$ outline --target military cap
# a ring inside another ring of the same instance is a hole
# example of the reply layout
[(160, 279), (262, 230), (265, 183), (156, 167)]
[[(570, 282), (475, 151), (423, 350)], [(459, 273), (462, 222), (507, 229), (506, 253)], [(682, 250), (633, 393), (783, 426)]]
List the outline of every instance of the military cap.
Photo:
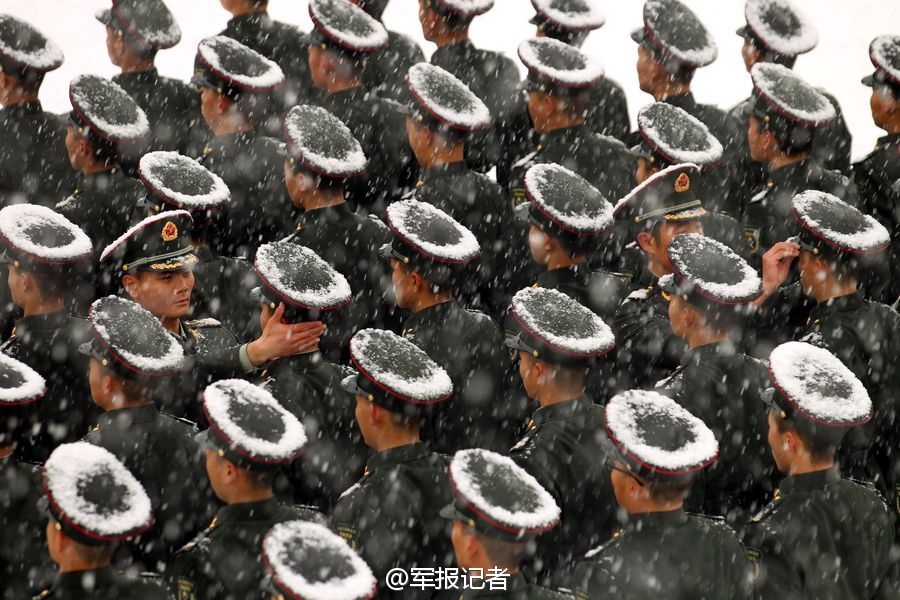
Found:
[(506, 345), (513, 350), (525, 352), (542, 361), (568, 366), (581, 366), (608, 353), (615, 348), (615, 339), (611, 329), (599, 316), (567, 295), (554, 289), (533, 287), (523, 289), (516, 293), (511, 300), (509, 315), (506, 321)]
[(84, 265), (89, 261), (93, 252), (91, 240), (79, 227), (60, 214), (43, 206), (31, 204), (17, 204), (0, 209), (0, 263), (11, 264), (18, 268), (31, 272), (53, 274), (67, 274), (79, 265)]
[(174, 16), (162, 0), (112, 0), (111, 8), (99, 10), (95, 15), (98, 21), (122, 35), (131, 45), (152, 49), (165, 49), (173, 47), (181, 40), (182, 32)]
[(818, 43), (818, 32), (807, 16), (790, 0), (745, 0), (745, 12), (746, 25), (735, 31), (741, 37), (750, 38), (759, 49), (775, 56), (794, 57), (808, 52), (815, 48)]
[(110, 452), (104, 448), (85, 442), (58, 445), (44, 464), (42, 481), (54, 527), (78, 543), (90, 546), (103, 546), (133, 537), (147, 530), (153, 523), (151, 502), (144, 488), (132, 473)]
[(873, 415), (873, 405), (865, 387), (852, 371), (828, 350), (803, 342), (787, 342), (776, 347), (770, 354), (768, 364), (769, 375), (773, 386), (762, 393), (762, 400), (784, 419), (790, 419), (797, 429), (818, 439), (837, 444), (850, 428), (868, 423)]
[(357, 374), (343, 380), (342, 385), (349, 392), (362, 397), (393, 413), (412, 415), (422, 415), (432, 407), (450, 399), (453, 394), (453, 385), (447, 372), (433, 361), (427, 354), (408, 340), (386, 330), (364, 329), (357, 332), (350, 341), (350, 357)]
[(510, 542), (526, 542), (557, 526), (560, 522), (560, 509), (553, 497), (537, 480), (509, 457), (484, 449), (466, 449), (456, 452), (451, 462), (448, 475), (454, 498), (453, 503), (443, 508), (440, 514), (447, 519), (461, 521), (489, 538)]
[(381, 248), (381, 255), (387, 259), (396, 259), (409, 268), (420, 273), (430, 282), (437, 285), (449, 284), (464, 271), (464, 266), (471, 264), (480, 257), (480, 246), (473, 233), (442, 210), (428, 203), (409, 199), (396, 202), (387, 207), (386, 222), (393, 235), (392, 241)]
[(575, 47), (552, 38), (533, 38), (522, 42), (518, 48), (518, 55), (528, 70), (527, 84), (529, 89), (552, 95), (579, 94), (592, 87), (604, 78), (604, 68), (596, 59)]
[(92, 340), (84, 343), (79, 349), (82, 353), (90, 356), (119, 377), (138, 382), (146, 386), (154, 385), (180, 372), (184, 365), (184, 351), (178, 340), (165, 329), (159, 319), (135, 302), (116, 296), (109, 296), (96, 300), (90, 307), (88, 317), (93, 335)]
[(310, 37), (310, 44), (323, 44), (335, 50), (356, 57), (363, 57), (388, 46), (389, 39), (387, 31), (381, 23), (357, 6), (347, 0), (310, 0), (308, 7), (310, 17), (315, 27)]
[(211, 384), (203, 392), (201, 402), (203, 412), (210, 426), (206, 436), (206, 445), (220, 456), (240, 467), (251, 470), (273, 470), (297, 458), (302, 453), (307, 442), (307, 437), (302, 423), (288, 411), (265, 389), (240, 379), (225, 379)]
[(891, 243), (889, 231), (880, 223), (872, 217), (864, 214), (835, 196), (826, 192), (815, 190), (807, 190), (792, 197), (792, 215), (799, 225), (799, 234), (795, 240), (804, 248), (814, 254), (848, 259), (864, 255), (876, 254), (887, 250)]
[(661, 289), (705, 310), (717, 313), (747, 311), (751, 304), (763, 293), (762, 282), (757, 272), (745, 261), (724, 244), (701, 234), (682, 234), (674, 237), (669, 244), (667, 253), (674, 272), (660, 277), (659, 284)]
[(15, 406), (31, 404), (41, 399), (47, 391), (45, 379), (28, 365), (0, 351), (0, 409), (5, 409)]
[(133, 226), (121, 236), (106, 247), (101, 254), (100, 262), (125, 273), (136, 269), (158, 271), (178, 269), (197, 261), (188, 235), (193, 223), (190, 213), (184, 210), (162, 212), (144, 219)]
[(149, 134), (149, 122), (143, 109), (117, 84), (110, 80), (94, 75), (79, 75), (70, 83), (69, 96), (72, 108), (69, 114), (69, 119), (82, 135), (86, 135), (99, 142), (116, 146), (138, 143)]
[(487, 129), (491, 124), (491, 114), (484, 102), (470, 90), (468, 86), (443, 68), (424, 62), (411, 66), (405, 79), (412, 98), (410, 111), (414, 119), (427, 125), (448, 132), (463, 134), (473, 131)]
[(724, 151), (721, 143), (701, 121), (681, 108), (665, 102), (655, 102), (641, 109), (638, 114), (637, 120), (641, 143), (632, 148), (632, 153), (649, 161), (652, 166), (659, 168), (682, 163), (692, 163), (704, 168), (720, 163)]
[(681, 222), (698, 220), (707, 213), (703, 208), (701, 202), (694, 192), (695, 184), (692, 180), (700, 176), (700, 167), (689, 162), (668, 167), (652, 175), (636, 187), (618, 202), (614, 210), (615, 220), (638, 224), (649, 222)]
[(375, 596), (377, 581), (370, 568), (360, 556), (352, 550), (344, 539), (323, 525), (307, 521), (295, 520), (279, 523), (272, 527), (263, 539), (262, 556), (272, 592), (280, 597), (308, 600), (366, 600)]
[(309, 248), (287, 241), (281, 241), (260, 245), (254, 259), (254, 267), (262, 285), (251, 292), (254, 298), (274, 309), (281, 301), (286, 305), (285, 316), (291, 322), (317, 320), (322, 312), (335, 310), (348, 304), (352, 298), (351, 288), (343, 275), (338, 272)]
[(345, 179), (364, 174), (368, 165), (368, 161), (360, 144), (351, 131), (340, 119), (322, 107), (304, 105), (293, 107), (285, 117), (284, 126), (284, 134), (291, 159), (295, 165), (299, 165), (317, 175), (331, 179)]
[(661, 64), (674, 70), (694, 69), (706, 66), (715, 61), (718, 55), (718, 50), (713, 36), (694, 12), (679, 0), (646, 0), (643, 7), (643, 27), (632, 31), (631, 38), (651, 52)]
[(27, 81), (34, 79), (39, 80), (47, 73), (60, 67), (64, 61), (64, 55), (60, 48), (29, 23), (10, 15), (0, 14), (0, 70)]
[(755, 116), (769, 126), (817, 128), (833, 123), (837, 115), (834, 107), (826, 96), (801, 79), (790, 69), (782, 65), (770, 63), (758, 63), (752, 67), (751, 72), (754, 88), (751, 100), (747, 106), (747, 114)]
[(494, 4), (494, 0), (423, 0), (425, 5), (429, 7), (437, 13), (446, 17), (463, 21), (468, 21), (490, 10)]
[(561, 39), (560, 36), (571, 36), (575, 34), (588, 32), (602, 27), (605, 23), (605, 16), (597, 4), (595, 0), (530, 0), (537, 14), (530, 21), (549, 37), (566, 41), (571, 38)]
[(156, 151), (145, 154), (139, 161), (138, 176), (148, 190), (144, 205), (155, 213), (165, 208), (186, 210), (194, 214), (222, 209), (230, 199), (230, 190), (221, 177), (207, 169), (196, 160), (173, 151)]
[(644, 480), (657, 483), (674, 482), (692, 479), (696, 473), (709, 466), (717, 459), (719, 448), (715, 436), (706, 424), (672, 399), (657, 392), (645, 390), (629, 390), (614, 396), (605, 407), (603, 425), (606, 436), (602, 441), (608, 463), (618, 461), (624, 464), (625, 471)]
[(196, 86), (210, 88), (234, 101), (246, 94), (268, 94), (274, 92), (283, 84), (285, 77), (280, 67), (274, 62), (237, 41), (224, 36), (214, 36), (203, 39), (199, 44), (194, 64), (194, 74), (190, 82)]
[(900, 96), (900, 35), (886, 35), (877, 37), (871, 42), (869, 50), (870, 59), (875, 67), (875, 72), (862, 80), (863, 84), (870, 87), (883, 86), (890, 88), (895, 96)]

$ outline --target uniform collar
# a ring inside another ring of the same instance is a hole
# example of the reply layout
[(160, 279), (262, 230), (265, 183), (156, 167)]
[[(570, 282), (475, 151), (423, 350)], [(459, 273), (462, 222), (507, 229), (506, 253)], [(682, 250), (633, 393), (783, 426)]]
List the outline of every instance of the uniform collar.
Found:
[(687, 515), (683, 508), (679, 508), (671, 511), (630, 514), (624, 528), (627, 531), (664, 530), (676, 528), (685, 524), (688, 519)]
[(116, 425), (120, 423), (129, 424), (135, 424), (148, 423), (156, 420), (160, 414), (158, 409), (154, 403), (144, 405), (118, 409), (103, 412), (99, 417), (97, 423), (99, 428)]
[(890, 134), (881, 137), (876, 140), (876, 151), (886, 147), (891, 145), (900, 144), (900, 133), (896, 133)]
[(863, 306), (865, 301), (861, 292), (857, 291), (855, 293), (838, 297), (815, 305), (810, 311), (810, 318), (815, 319), (820, 319), (827, 315), (839, 312), (856, 310)]
[(536, 427), (544, 423), (557, 420), (566, 420), (581, 416), (587, 415), (594, 404), (587, 396), (582, 395), (573, 399), (556, 403), (551, 405), (539, 407), (533, 414), (532, 419), (533, 425)]
[(786, 477), (781, 481), (778, 491), (783, 495), (795, 492), (823, 489), (828, 486), (832, 485), (840, 480), (840, 472), (836, 466), (828, 469), (792, 476)]
[(97, 590), (112, 587), (116, 582), (118, 577), (115, 571), (110, 565), (101, 569), (70, 572), (57, 574), (51, 590), (66, 590), (79, 591), (93, 589)]
[(700, 365), (707, 360), (728, 356), (733, 356), (736, 352), (735, 345), (729, 341), (707, 344), (691, 349), (684, 353), (681, 364), (685, 366), (696, 366)]
[(313, 209), (308, 211), (305, 211), (300, 214), (300, 220), (308, 223), (312, 223), (324, 221), (340, 221), (349, 217), (354, 213), (346, 201), (341, 203)]
[(464, 161), (458, 161), (456, 162), (446, 163), (433, 166), (422, 170), (421, 180), (425, 181), (431, 179), (455, 175), (467, 173), (470, 170)]
[(769, 179), (774, 185), (782, 184), (789, 181), (808, 181), (812, 179), (811, 175), (818, 165), (814, 159), (810, 158), (791, 163), (775, 170), (769, 170)]
[(428, 307), (420, 311), (409, 316), (404, 323), (403, 329), (404, 335), (409, 330), (413, 331), (418, 328), (433, 323), (440, 324), (444, 322), (449, 314), (458, 308), (456, 301), (451, 299)]
[(227, 523), (253, 521), (263, 521), (270, 520), (275, 517), (280, 507), (278, 500), (274, 496), (270, 499), (255, 502), (239, 503), (224, 506), (218, 511), (214, 522), (217, 526)]
[(265, 27), (272, 23), (272, 19), (265, 10), (260, 12), (252, 12), (234, 17), (227, 22), (226, 27), (226, 31), (233, 31), (242, 29), (246, 27), (254, 28), (261, 27)]
[[(482, 598), (499, 597), (503, 598), (520, 597), (525, 598), (529, 588), (529, 584), (521, 572), (505, 577), (505, 588), (490, 590), (487, 578), (484, 582), (484, 589), (479, 590), (475, 589), (464, 592), (461, 598), (468, 600), (474, 598)], [(485, 571), (484, 576), (488, 575)]]
[(81, 174), (77, 186), (80, 191), (96, 190), (108, 190), (112, 188), (114, 179), (120, 176), (119, 168), (114, 168), (107, 171), (100, 171), (87, 175)]
[(558, 146), (567, 147), (575, 143), (577, 140), (585, 138), (592, 133), (584, 124), (556, 129), (543, 133), (538, 136), (538, 145), (542, 147), (551, 146), (557, 147)]
[(132, 83), (149, 84), (156, 83), (159, 79), (159, 75), (157, 69), (154, 67), (150, 69), (142, 71), (120, 73), (112, 77), (114, 82), (120, 84), (124, 82), (125, 84)]
[(216, 151), (221, 152), (227, 150), (235, 149), (239, 151), (246, 149), (253, 145), (257, 135), (253, 130), (248, 131), (242, 131), (224, 134), (215, 136), (209, 141), (209, 145), (204, 150), (205, 153)]
[(681, 108), (687, 112), (691, 112), (691, 110), (698, 105), (691, 91), (685, 93), (666, 97), (666, 98), (661, 101), (676, 107)]
[(429, 456), (429, 451), (425, 445), (421, 442), (400, 446), (381, 451), (370, 458), (366, 466), (366, 471), (370, 474), (382, 467), (400, 464), (417, 460)]
[(554, 287), (560, 284), (573, 283), (586, 284), (593, 272), (588, 265), (584, 263), (548, 270), (542, 273), (538, 276), (537, 283), (542, 287)]
[(15, 333), (16, 337), (22, 337), (27, 333), (34, 331), (51, 331), (66, 327), (68, 318), (66, 312), (61, 310), (55, 312), (25, 317), (18, 319), (15, 323)]
[(344, 89), (328, 94), (323, 94), (322, 99), (322, 103), (326, 109), (334, 113), (333, 107), (339, 106), (351, 108), (357, 110), (363, 110), (362, 102), (369, 92), (363, 85), (357, 87)]

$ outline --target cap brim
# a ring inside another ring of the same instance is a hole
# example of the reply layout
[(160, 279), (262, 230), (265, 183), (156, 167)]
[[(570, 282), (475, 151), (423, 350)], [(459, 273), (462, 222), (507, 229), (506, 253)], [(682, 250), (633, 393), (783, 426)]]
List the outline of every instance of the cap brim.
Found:
[(770, 387), (761, 392), (760, 397), (764, 404), (773, 409), (778, 411), (782, 411), (782, 407), (778, 406), (774, 399), (775, 393), (776, 393), (774, 388)]
[(454, 503), (450, 503), (442, 509), (441, 509), (439, 513), (441, 517), (447, 520), (455, 520), (468, 521), (470, 518), (462, 514), (456, 507)]
[(186, 268), (191, 268), (198, 260), (197, 256), (192, 252), (186, 254), (158, 262), (153, 261), (140, 265), (139, 268), (143, 270), (164, 271), (168, 271)]
[(544, 22), (541, 18), (539, 14), (536, 13), (528, 22), (528, 23), (533, 25), (538, 26), (542, 25)]
[(630, 36), (633, 41), (640, 44), (644, 41), (645, 37), (645, 30), (642, 28), (636, 28), (630, 32)]
[(99, 22), (106, 26), (112, 25), (113, 19), (113, 14), (111, 9), (103, 9), (96, 12), (95, 17)]
[(86, 356), (92, 356), (92, 341), (87, 341), (78, 345), (77, 349), (79, 354)]
[(748, 36), (748, 28), (746, 25), (737, 29), (735, 32), (738, 36), (743, 38)]
[(0, 264), (15, 264), (16, 260), (8, 254), (7, 249), (3, 249), (0, 253)]
[(861, 81), (862, 84), (867, 87), (875, 87), (875, 78), (873, 74), (871, 74), (862, 78)]

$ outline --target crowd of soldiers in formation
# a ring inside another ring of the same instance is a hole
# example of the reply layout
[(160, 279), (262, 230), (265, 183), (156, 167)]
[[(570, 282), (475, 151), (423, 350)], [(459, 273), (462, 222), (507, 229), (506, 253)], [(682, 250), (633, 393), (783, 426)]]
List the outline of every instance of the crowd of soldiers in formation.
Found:
[[(693, 73), (717, 59), (716, 42), (699, 17), (678, 0), (646, 0), (634, 39), (640, 88), (652, 98), (631, 132), (624, 92), (580, 46), (605, 20), (592, 0), (532, 0), (536, 35), (517, 48), (528, 77), (505, 55), (478, 49), (468, 38), (469, 23), (492, 7), (493, 0), (417, 0), (424, 38), (437, 46), (429, 63), (416, 43), (380, 22), (388, 0), (310, 0), (311, 33), (270, 19), (266, 0), (220, 0), (233, 17), (224, 31), (199, 43), (190, 84), (158, 75), (154, 57), (179, 42), (181, 30), (162, 0), (115, 0), (98, 15), (117, 77), (78, 76), (70, 85), (71, 113), (62, 117), (44, 112), (38, 97), (44, 76), (64, 62), (61, 50), (31, 24), (0, 14), (0, 259), (8, 268), (0, 312), (0, 593), (5, 598), (353, 599), (370, 598), (898, 598), (900, 321), (897, 246), (900, 198), (900, 36), (882, 35), (871, 42), (871, 117), (886, 134), (871, 154), (851, 165), (850, 136), (834, 98), (793, 74), (792, 66), (819, 41), (813, 22), (788, 0), (746, 0), (743, 53), (751, 95), (731, 111), (698, 102), (690, 92)], [(390, 584), (389, 572), (453, 568), (498, 584), (439, 590)]]

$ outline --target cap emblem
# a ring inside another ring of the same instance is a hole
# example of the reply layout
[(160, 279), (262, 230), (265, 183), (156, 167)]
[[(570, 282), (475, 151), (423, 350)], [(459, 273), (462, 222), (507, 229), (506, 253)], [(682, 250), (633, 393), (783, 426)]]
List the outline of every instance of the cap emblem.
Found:
[(162, 229), (161, 236), (164, 242), (170, 242), (174, 240), (178, 237), (178, 231), (177, 227), (173, 221), (167, 221)]
[(677, 193), (681, 193), (690, 190), (690, 180), (689, 176), (685, 173), (681, 173), (676, 179), (674, 183), (674, 191)]

